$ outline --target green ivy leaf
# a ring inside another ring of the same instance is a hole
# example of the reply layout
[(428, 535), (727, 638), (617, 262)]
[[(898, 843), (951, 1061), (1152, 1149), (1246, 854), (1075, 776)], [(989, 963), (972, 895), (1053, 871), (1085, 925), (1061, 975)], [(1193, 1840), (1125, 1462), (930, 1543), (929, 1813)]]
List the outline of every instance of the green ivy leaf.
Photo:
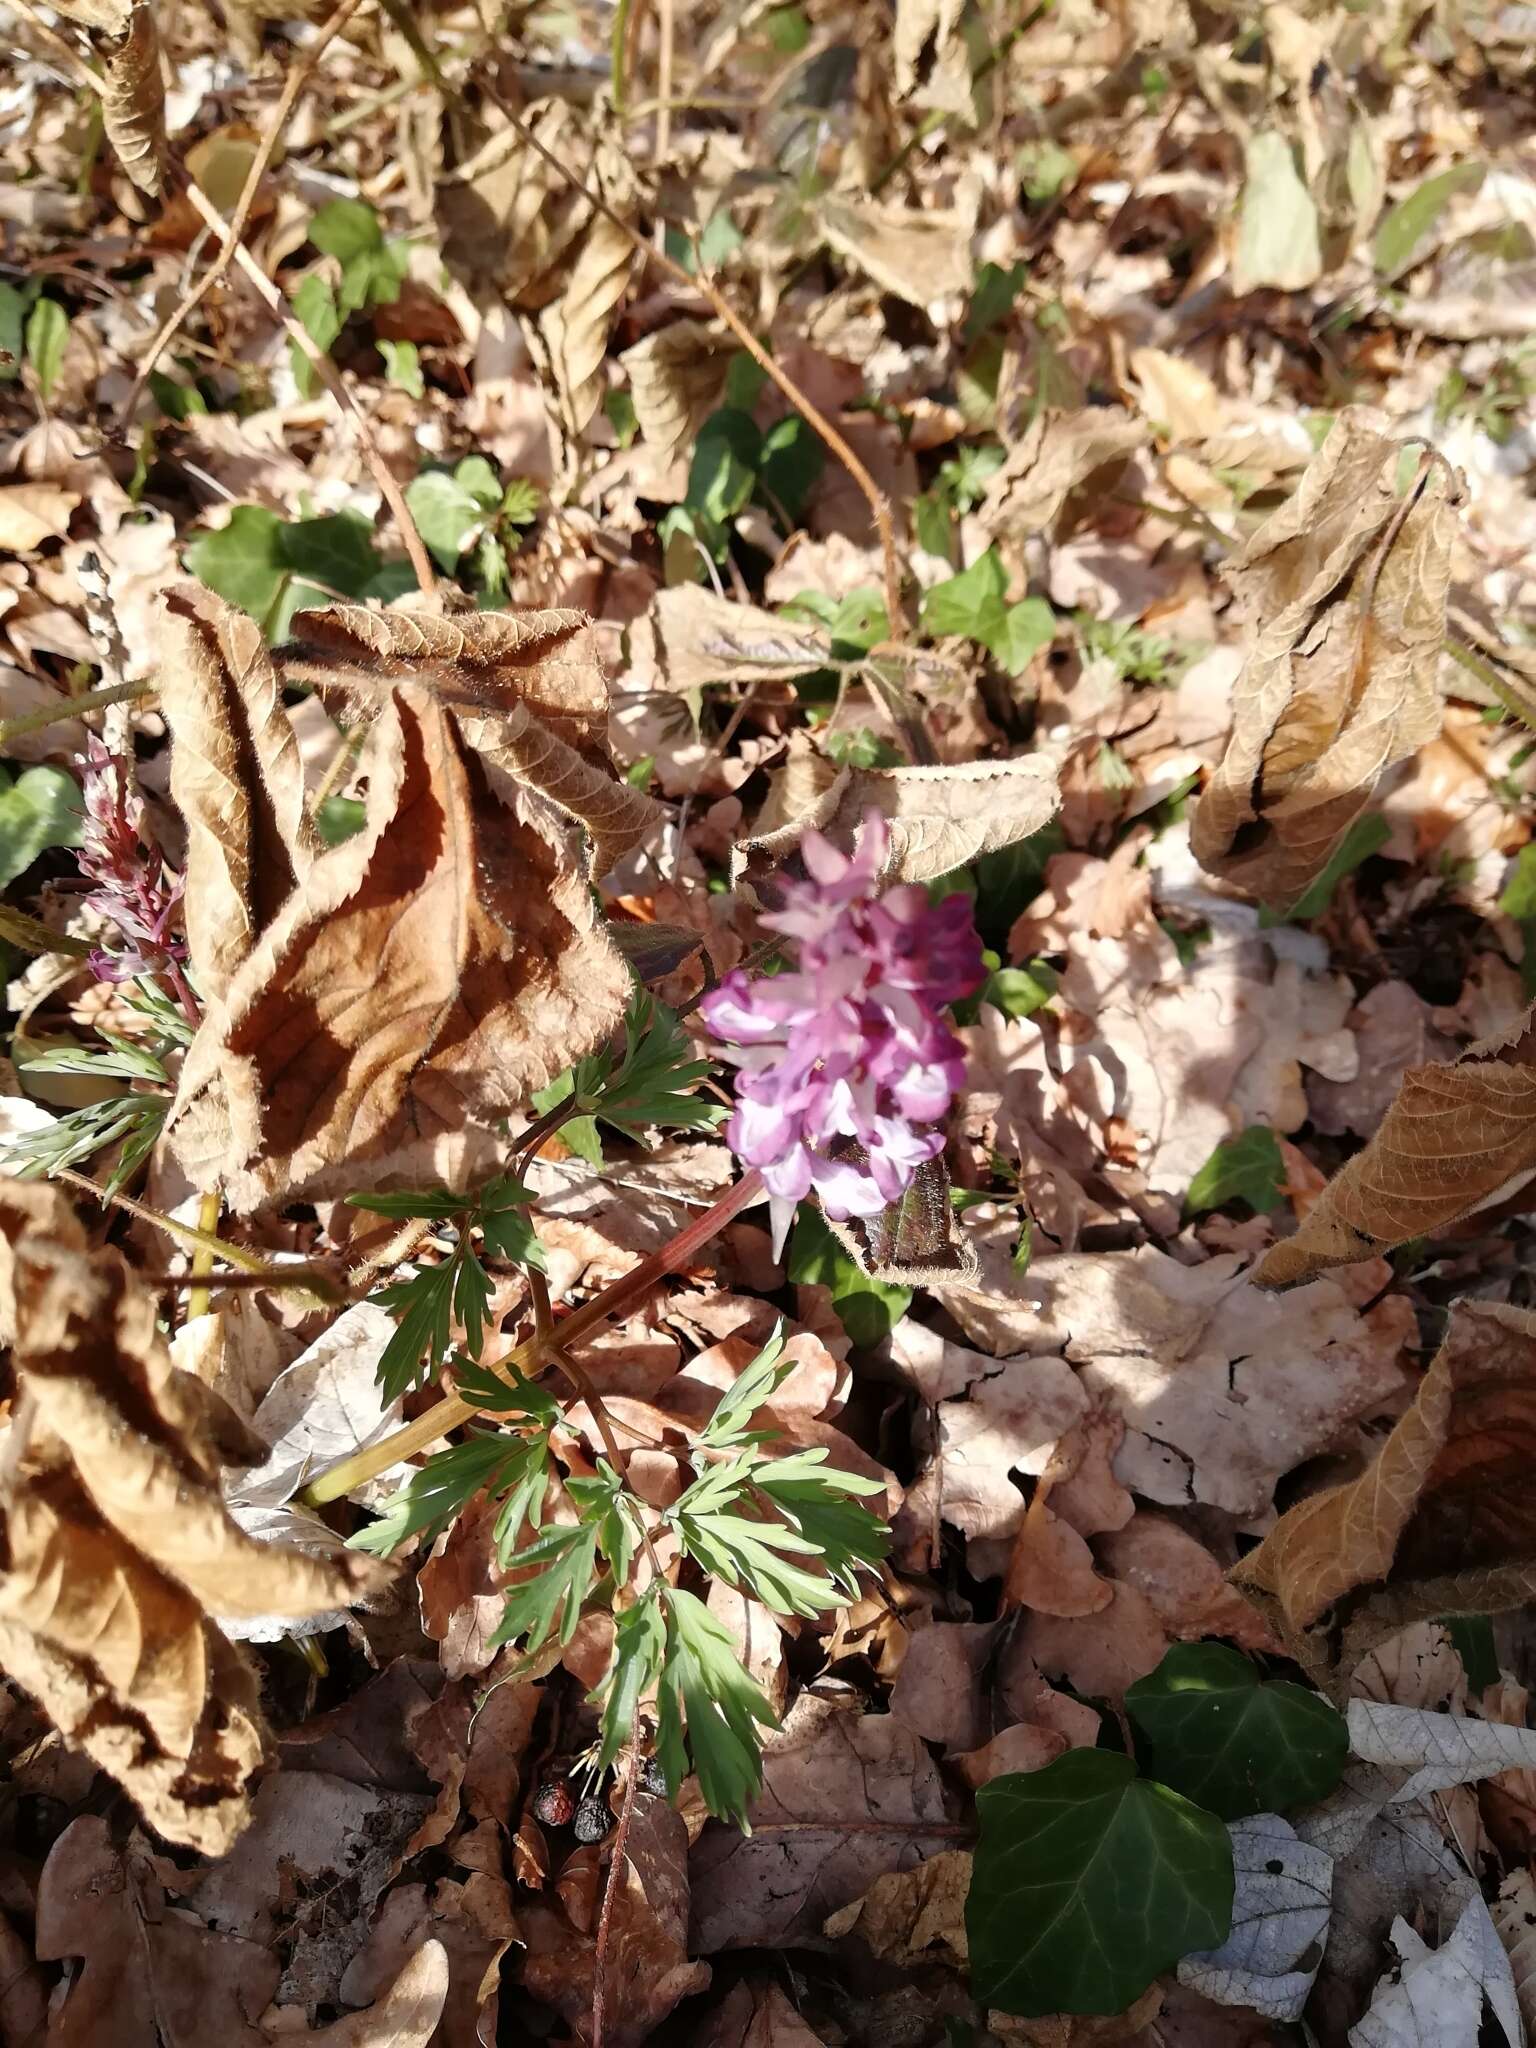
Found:
[(185, 564), (205, 585), (258, 620), (274, 645), (288, 637), (297, 611), (331, 604), (331, 590), (351, 599), (383, 594), (380, 582), (390, 568), (374, 547), (371, 524), (354, 511), (291, 522), (261, 506), (236, 506), (223, 527), (199, 537), (185, 549)]
[(1281, 1812), (1324, 1799), (1337, 1785), (1349, 1751), (1346, 1720), (1320, 1695), (1290, 1681), (1264, 1681), (1250, 1660), (1226, 1645), (1174, 1644), (1155, 1671), (1126, 1690), (1126, 1710), (1149, 1751), (1149, 1768), (1166, 1784), (1229, 1822), (1260, 1812)]
[(25, 768), (9, 787), (0, 788), (0, 889), (8, 886), (47, 849), (80, 845), (84, 805), (78, 782), (63, 769), (42, 765)]
[[(301, 282), (293, 297), (294, 312), (306, 335), (322, 354), (329, 354), (345, 323), (345, 314), (338, 306), (330, 284), (319, 273), (312, 273)], [(312, 362), (296, 341), (290, 339), (288, 345), (296, 388), (301, 398), (307, 398), (313, 394), (316, 375)]]
[(422, 399), (426, 394), (417, 343), (406, 340), (381, 339), (376, 343), (383, 358), (389, 383), (415, 399)]
[(991, 1005), (1010, 1018), (1025, 1019), (1049, 1004), (1057, 993), (1058, 975), (1046, 962), (1038, 960), (1025, 967), (997, 968), (990, 974), (980, 993), (980, 1001)]
[(68, 338), (69, 318), (64, 308), (55, 300), (41, 296), (33, 305), (25, 325), (25, 355), (36, 377), (40, 394), (46, 402), (50, 398), (62, 366)]
[(935, 635), (958, 635), (978, 641), (1011, 673), (1019, 674), (1039, 648), (1049, 643), (1056, 630), (1055, 613), (1042, 598), (1029, 598), (1010, 606), (1006, 601), (1007, 573), (995, 545), (987, 549), (970, 568), (930, 589), (923, 598), (920, 615), (923, 626)]
[(789, 1246), (788, 1273), (796, 1284), (822, 1284), (829, 1288), (835, 1309), (852, 1343), (864, 1349), (878, 1345), (906, 1312), (912, 1298), (912, 1289), (871, 1280), (830, 1230), (815, 1205), (807, 1202), (799, 1206)]
[(1268, 1214), (1282, 1203), (1286, 1172), (1277, 1136), (1269, 1126), (1251, 1126), (1235, 1138), (1219, 1144), (1191, 1182), (1185, 1204), (1188, 1214), (1201, 1214), (1236, 1201), (1243, 1201), (1257, 1214)]
[(25, 346), (24, 337), (27, 300), (22, 292), (8, 283), (0, 282), (0, 382), (14, 381), (20, 377)]
[(1233, 1858), (1227, 1830), (1219, 1820), (1163, 1785), (1138, 1779), (1132, 1759), (1106, 1750), (1071, 1750), (1041, 1770), (994, 1779), (976, 1794), (981, 1830), (965, 1912), (974, 1990), (981, 2004), (1027, 2018), (1053, 2014), (1112, 2015), (1124, 2012), (1157, 1976), (1190, 1952), (1220, 1947), (1230, 1929), (1234, 1891)]
[(373, 206), (357, 199), (343, 198), (326, 203), (317, 210), (310, 223), (309, 238), (316, 248), (345, 264), (360, 255), (375, 253), (385, 245), (382, 228)]

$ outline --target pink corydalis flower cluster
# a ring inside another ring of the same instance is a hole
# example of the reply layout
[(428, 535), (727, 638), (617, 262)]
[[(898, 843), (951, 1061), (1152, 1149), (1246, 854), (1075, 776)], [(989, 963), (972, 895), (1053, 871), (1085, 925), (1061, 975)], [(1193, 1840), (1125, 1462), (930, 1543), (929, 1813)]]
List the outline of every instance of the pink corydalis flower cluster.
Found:
[(809, 879), (782, 883), (783, 905), (761, 921), (796, 944), (796, 967), (752, 980), (736, 969), (700, 1004), (705, 1020), (739, 1070), (734, 1113), (726, 1129), (732, 1148), (746, 1164), (760, 1168), (772, 1201), (776, 1240), (781, 1241), (794, 1205), (814, 1190), (830, 1219), (874, 1216), (908, 1190), (919, 1167), (944, 1149), (943, 1117), (964, 1080), (964, 1050), (944, 1015), (944, 1006), (973, 992), (984, 978), (981, 948), (966, 897), (953, 895), (934, 906), (918, 885), (876, 888), (889, 846), (886, 820), (871, 810), (855, 855), (846, 857), (815, 831), (807, 832), (800, 850)]
[(125, 944), (111, 950), (97, 948), (88, 962), (99, 979), (116, 982), (142, 975), (163, 977), (194, 1022), (197, 1014), (181, 968), (186, 947), (171, 935), (182, 896), (181, 884), (167, 881), (160, 851), (146, 844), (142, 834), (143, 806), (132, 784), (128, 765), (92, 735), (83, 773), (85, 824), (79, 859), (83, 875), (92, 885), (85, 903), (116, 930)]

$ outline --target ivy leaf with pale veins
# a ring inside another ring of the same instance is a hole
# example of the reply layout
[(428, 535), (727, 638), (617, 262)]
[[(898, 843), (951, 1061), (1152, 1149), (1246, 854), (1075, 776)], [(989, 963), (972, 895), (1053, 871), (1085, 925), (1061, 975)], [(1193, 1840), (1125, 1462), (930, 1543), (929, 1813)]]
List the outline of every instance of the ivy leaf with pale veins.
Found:
[(1251, 1661), (1225, 1644), (1174, 1644), (1153, 1673), (1126, 1689), (1126, 1709), (1148, 1747), (1147, 1768), (1156, 1778), (1227, 1821), (1317, 1802), (1334, 1790), (1349, 1752), (1348, 1730), (1342, 1717), (1321, 1695), (1288, 1681), (1264, 1681)]
[(1073, 1749), (1041, 1770), (996, 1778), (976, 1794), (981, 1826), (967, 1907), (967, 1929), (974, 1993), (986, 2005), (1020, 2016), (1122, 2013), (1164, 1969), (1191, 1951), (1217, 1948), (1229, 1935), (1234, 1895), (1233, 1854), (1227, 1830), (1216, 1818), (1164, 1786), (1137, 1777), (1135, 1762), (1120, 1753)]
[(1536, 1315), (1500, 1304), (1462, 1300), (1454, 1305), (1449, 1331), (1406, 1413), (1396, 1423), (1370, 1468), (1356, 1480), (1302, 1500), (1287, 1510), (1258, 1547), (1233, 1568), (1229, 1576), (1278, 1631), (1291, 1653), (1324, 1684), (1341, 1687), (1367, 1650), (1417, 1620), (1506, 1610), (1536, 1599), (1536, 1501), (1528, 1479), (1536, 1458)]
[(1299, 899), (1369, 801), (1382, 774), (1438, 735), (1442, 710), (1435, 679), (1444, 635), (1456, 504), (1463, 488), (1443, 460), (1424, 451), (1404, 489), (1399, 476), (1401, 445), (1376, 431), (1365, 411), (1346, 407), (1295, 492), (1255, 533), (1225, 571), (1249, 635), (1244, 665), (1234, 688), (1235, 725), (1224, 756), (1194, 811), (1190, 844), (1206, 869), (1282, 910)]

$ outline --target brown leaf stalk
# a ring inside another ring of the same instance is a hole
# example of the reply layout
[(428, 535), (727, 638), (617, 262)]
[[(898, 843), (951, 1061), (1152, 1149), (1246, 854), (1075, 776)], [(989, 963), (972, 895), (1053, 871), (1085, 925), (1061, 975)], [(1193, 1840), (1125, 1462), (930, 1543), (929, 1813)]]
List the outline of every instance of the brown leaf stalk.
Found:
[(341, 0), (286, 76), (273, 117), (257, 148), (234, 212), (216, 256), (201, 277), (189, 288), (153, 338), (139, 366), (123, 408), (123, 420), (131, 420), (150, 374), (180, 327), (226, 273), (235, 256), (235, 248), (246, 228), (261, 182), (265, 176), (296, 101), (315, 70), (323, 53), (359, 6), (361, 0)]
[(560, 177), (625, 234), (640, 253), (688, 293), (702, 295), (719, 318), (847, 470), (867, 502), (878, 533), (882, 552), (885, 601), (892, 642), (900, 643), (906, 638), (906, 619), (902, 608), (900, 563), (890, 505), (868, 469), (836, 427), (776, 361), (714, 283), (702, 273), (694, 275), (647, 241), (520, 120), (492, 88), (490, 93), (515, 133), (554, 169)]
[[(535, 1336), (510, 1352), (498, 1365), (530, 1376), (546, 1366), (557, 1341), (562, 1352), (607, 1318), (628, 1313), (668, 1275), (680, 1269), (729, 1222), (763, 1195), (760, 1171), (754, 1167), (742, 1176), (725, 1195), (680, 1230), (666, 1244), (569, 1316), (550, 1337)], [(306, 1505), (317, 1506), (341, 1497), (385, 1469), (428, 1448), (480, 1410), (458, 1395), (445, 1398), (397, 1432), (321, 1473), (299, 1496)]]

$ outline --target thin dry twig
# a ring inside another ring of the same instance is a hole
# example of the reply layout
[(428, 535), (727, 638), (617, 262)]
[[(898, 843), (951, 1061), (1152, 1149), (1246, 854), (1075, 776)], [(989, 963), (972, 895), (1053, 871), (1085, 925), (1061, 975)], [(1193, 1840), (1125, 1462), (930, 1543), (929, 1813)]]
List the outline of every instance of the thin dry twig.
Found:
[(487, 90), (516, 134), (557, 172), (560, 177), (625, 234), (642, 256), (652, 262), (686, 292), (702, 295), (735, 338), (845, 467), (869, 505), (881, 546), (885, 600), (891, 641), (900, 644), (906, 637), (906, 619), (902, 608), (900, 559), (889, 502), (865, 465), (836, 426), (825, 416), (773, 357), (709, 277), (701, 273), (693, 276), (664, 252), (647, 243), (635, 228), (525, 126), (494, 88)]
[(362, 0), (341, 0), (286, 77), (271, 123), (257, 148), (231, 220), (215, 258), (200, 278), (189, 288), (153, 338), (139, 366), (123, 408), (124, 421), (131, 420), (148, 379), (176, 332), (226, 273), (235, 253), (235, 246), (245, 231), (258, 191), (296, 101), (315, 70), (325, 50), (359, 6)]
[[(436, 578), (419, 531), (400, 486), (384, 460), (366, 416), (354, 400), (327, 355), (319, 349), (289, 311), (283, 295), (242, 242), (233, 244), (233, 257), (287, 333), (305, 355), (336, 402), (356, 420), (361, 449), (384, 498), (393, 514), (422, 593), (430, 594), (436, 590)], [(228, 237), (229, 225), (195, 180), (187, 180), (187, 195), (210, 227)]]

